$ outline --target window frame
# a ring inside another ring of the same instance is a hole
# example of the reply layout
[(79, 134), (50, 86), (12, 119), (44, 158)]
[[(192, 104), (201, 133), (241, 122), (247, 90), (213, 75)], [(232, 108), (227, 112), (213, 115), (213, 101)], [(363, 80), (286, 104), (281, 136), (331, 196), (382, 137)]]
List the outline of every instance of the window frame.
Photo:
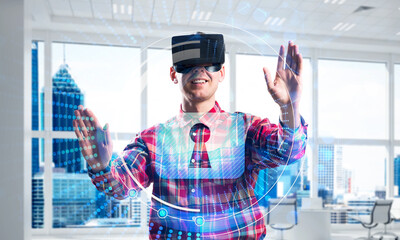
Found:
[[(380, 53), (369, 51), (349, 51), (333, 49), (321, 49), (310, 47), (304, 52), (303, 57), (310, 58), (312, 69), (312, 82), (313, 86), (312, 98), (313, 102), (312, 111), (313, 135), (308, 137), (309, 143), (312, 148), (312, 161), (310, 165), (313, 174), (310, 178), (311, 189), (310, 194), (311, 197), (317, 197), (318, 193), (318, 189), (317, 185), (318, 181), (317, 171), (318, 159), (318, 144), (327, 144), (318, 135), (318, 60), (323, 59), (353, 61), (361, 61), (382, 62), (386, 64), (388, 80), (389, 80), (388, 88), (389, 138), (384, 140), (372, 139), (332, 139), (332, 144), (349, 145), (385, 146), (388, 152), (387, 177), (387, 197), (393, 197), (394, 173), (393, 169), (394, 165), (394, 147), (400, 147), (400, 140), (394, 140), (394, 80), (394, 64), (400, 64), (400, 54), (392, 54)], [(52, 227), (52, 151), (52, 138), (75, 138), (74, 132), (60, 132), (52, 131), (51, 124), (52, 118), (47, 116), (52, 116), (51, 109), (48, 104), (45, 104), (45, 126), (43, 130), (34, 131), (30, 131), (30, 138), (45, 138), (45, 144), (44, 195), (45, 202), (44, 217), (44, 227), (40, 229), (31, 228), (33, 235), (67, 234), (73, 231), (77, 234), (93, 234), (93, 228), (88, 229), (68, 228), (56, 229)], [(51, 46), (52, 42), (57, 42), (91, 44), (105, 45), (104, 39), (97, 34), (88, 33), (84, 35), (85, 36), (68, 32), (57, 32), (58, 34), (45, 31), (37, 31), (33, 30), (33, 41), (40, 41), (44, 42), (45, 69), (44, 74), (45, 97), (46, 101), (52, 102), (51, 88), (46, 88), (46, 86), (51, 86), (52, 77), (51, 72), (46, 70), (51, 69)], [(236, 102), (235, 98), (236, 94), (236, 54), (256, 54), (253, 49), (248, 48), (242, 43), (230, 43), (229, 55), (230, 63), (230, 110), (235, 109)], [(147, 105), (147, 76), (146, 78), (147, 65), (143, 64), (141, 70), (141, 79), (143, 91), (141, 93), (141, 106)], [(151, 39), (149, 38), (137, 43), (129, 44), (129, 47), (139, 47), (141, 50), (141, 62), (147, 62), (147, 44)], [(147, 128), (147, 109), (142, 108), (141, 117), (141, 129)], [(128, 134), (124, 133), (112, 133), (113, 139), (128, 138)], [(96, 228), (96, 232), (100, 234), (110, 233), (110, 229), (106, 228)], [(140, 233), (137, 228), (123, 228), (125, 233)], [(273, 51), (267, 50), (263, 54), (270, 55), (274, 55)], [(111, 40), (117, 46), (122, 44), (116, 40)], [(147, 213), (143, 211), (143, 219), (147, 219)], [(147, 232), (146, 223), (144, 225), (144, 234)], [(350, 226), (339, 227), (342, 229), (352, 227)], [(278, 44), (272, 49), (279, 49)], [(262, 50), (266, 46), (259, 46)], [(115, 39), (110, 35), (110, 39)], [(159, 46), (162, 48), (167, 46)]]

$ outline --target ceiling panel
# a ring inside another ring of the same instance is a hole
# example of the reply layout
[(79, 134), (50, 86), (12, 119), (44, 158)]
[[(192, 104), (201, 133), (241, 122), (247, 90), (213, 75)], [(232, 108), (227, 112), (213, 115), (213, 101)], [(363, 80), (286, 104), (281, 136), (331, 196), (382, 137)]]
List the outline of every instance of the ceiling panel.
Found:
[[(173, 24), (186, 25), (190, 22), (191, 19), (193, 14), (193, 10), (196, 2), (195, 1), (177, 0), (176, 1), (171, 20)], [(196, 14), (193, 16), (195, 17), (198, 15)]]
[(240, 0), (219, 0), (215, 8), (215, 9), (214, 13), (219, 14), (224, 14), (225, 16), (230, 14), (236, 7), (239, 1)]
[(153, 11), (153, 15), (152, 22), (160, 23), (165, 24), (170, 24), (173, 9), (175, 2), (174, 0), (166, 1), (168, 0), (155, 0), (154, 2)]
[(133, 17), (134, 21), (139, 22), (150, 22), (151, 20), (153, 8), (153, 2), (152, 0), (142, 1), (135, 0), (134, 2), (133, 9)]
[(92, 5), (94, 17), (102, 19), (103, 18), (108, 19), (112, 19), (112, 13), (113, 9), (112, 8), (112, 4), (111, 0), (94, 0), (96, 1), (92, 1)]
[(49, 0), (49, 4), (52, 12), (52, 15), (59, 16), (73, 16), (72, 10), (71, 9), (70, 2), (67, 0)]
[(79, 17), (84, 17), (86, 18), (93, 17), (92, 11), (91, 7), (92, 8), (91, 4), (89, 0), (70, 0), (71, 5), (74, 16)]
[(113, 18), (117, 20), (121, 20), (128, 21), (132, 19), (133, 11), (133, 0), (113, 0), (112, 2), (113, 14)]

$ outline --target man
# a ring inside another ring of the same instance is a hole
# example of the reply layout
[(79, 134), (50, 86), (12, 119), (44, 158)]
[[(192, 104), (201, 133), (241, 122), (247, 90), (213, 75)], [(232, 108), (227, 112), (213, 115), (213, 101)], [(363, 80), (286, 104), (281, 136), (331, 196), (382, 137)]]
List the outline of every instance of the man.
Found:
[(75, 132), (80, 141), (82, 153), (90, 167), (89, 174), (98, 190), (119, 199), (134, 195), (153, 183), (152, 202), (149, 224), (150, 239), (262, 239), (267, 235), (263, 215), (260, 210), (254, 192), (259, 170), (292, 163), (304, 156), (307, 136), (307, 126), (299, 113), (299, 103), (302, 87), (302, 57), (297, 46), (289, 42), (286, 60), (284, 65), (284, 46), (280, 47), (276, 76), (273, 80), (267, 68), (263, 68), (268, 91), (281, 109), (280, 125), (271, 124), (269, 120), (242, 113), (225, 113), (215, 100), (215, 93), (219, 83), (223, 81), (225, 74), (224, 61), (225, 49), (222, 35), (197, 33), (192, 35), (177, 36), (172, 38), (173, 65), (170, 69), (170, 79), (178, 85), (182, 93), (181, 109), (178, 115), (165, 123), (154, 126), (141, 132), (124, 150), (116, 160), (111, 161), (112, 143), (107, 123), (103, 129), (94, 115), (90, 110), (81, 108), (75, 112), (77, 118), (74, 122)]

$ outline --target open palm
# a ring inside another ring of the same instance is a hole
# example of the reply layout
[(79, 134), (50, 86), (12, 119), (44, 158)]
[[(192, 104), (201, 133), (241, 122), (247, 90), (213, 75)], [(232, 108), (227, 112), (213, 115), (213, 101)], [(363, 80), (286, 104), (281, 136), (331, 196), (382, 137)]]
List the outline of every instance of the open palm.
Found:
[(73, 124), (76, 136), (78, 137), (82, 155), (91, 167), (93, 172), (98, 172), (103, 169), (107, 167), (112, 155), (113, 146), (108, 127), (108, 123), (103, 130), (95, 115), (88, 109), (83, 110), (83, 106), (79, 106), (79, 109), (75, 111), (76, 120), (73, 120)]
[(291, 42), (289, 42), (286, 59), (286, 65), (284, 62), (284, 53), (285, 49), (282, 44), (280, 48), (278, 61), (276, 74), (274, 79), (271, 78), (270, 71), (265, 67), (263, 68), (265, 77), (267, 84), (268, 90), (274, 100), (281, 108), (289, 106), (297, 106), (299, 102), (301, 96), (302, 88), (302, 76), (303, 60), (297, 45), (295, 45)]

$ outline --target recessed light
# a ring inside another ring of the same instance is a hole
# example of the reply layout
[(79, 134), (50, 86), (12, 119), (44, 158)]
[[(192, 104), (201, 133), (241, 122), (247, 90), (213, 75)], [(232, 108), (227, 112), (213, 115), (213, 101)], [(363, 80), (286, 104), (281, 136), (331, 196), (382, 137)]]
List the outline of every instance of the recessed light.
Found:
[(343, 23), (341, 22), (339, 23), (332, 28), (333, 32), (334, 31), (340, 27)]
[(268, 17), (266, 21), (265, 20), (264, 25), (267, 25), (272, 19), (271, 15), (270, 17)]
[(207, 22), (210, 18), (212, 13), (213, 12), (209, 11), (206, 16), (205, 19)]
[(198, 17), (198, 20), (202, 20), (204, 13), (204, 11), (201, 11)]
[(192, 14), (192, 15), (191, 19), (194, 20), (196, 16), (197, 12), (195, 9)]

